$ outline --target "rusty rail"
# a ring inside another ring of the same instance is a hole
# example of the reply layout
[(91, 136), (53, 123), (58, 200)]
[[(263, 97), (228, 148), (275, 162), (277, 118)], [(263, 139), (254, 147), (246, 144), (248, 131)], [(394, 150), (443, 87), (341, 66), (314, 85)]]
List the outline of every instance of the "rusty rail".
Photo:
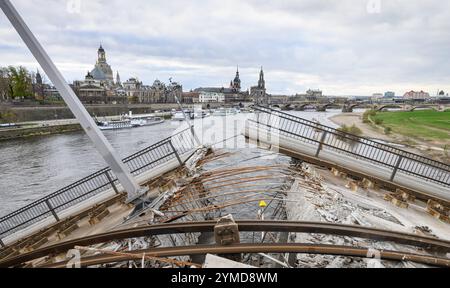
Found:
[[(129, 252), (131, 255), (124, 256), (108, 255), (99, 255), (88, 257), (81, 259), (81, 266), (85, 267), (136, 260), (136, 255), (147, 255), (153, 257), (168, 257), (187, 256), (211, 254), (231, 254), (248, 253), (252, 254), (261, 253), (287, 253), (306, 254), (329, 255), (355, 257), (366, 258), (370, 258), (371, 250), (366, 248), (362, 248), (343, 246), (327, 245), (305, 244), (237, 244), (228, 246), (207, 245), (182, 247), (160, 248)], [(432, 266), (450, 268), (450, 259), (436, 257), (403, 252), (389, 251), (379, 251), (380, 260), (403, 261), (408, 261)], [(65, 268), (68, 262), (59, 263), (42, 266), (41, 268)]]
[[(364, 227), (338, 224), (307, 222), (269, 221), (252, 221), (235, 221), (238, 223), (240, 232), (282, 232), (322, 234), (354, 237), (414, 246), (442, 252), (450, 252), (450, 241), (417, 235)], [(207, 232), (213, 232), (217, 221), (206, 221), (204, 222), (195, 222), (168, 224), (162, 224), (145, 227), (141, 227), (110, 232), (69, 241), (47, 247), (25, 254), (14, 257), (9, 259), (5, 259), (0, 263), (0, 267), (7, 267), (16, 266), (29, 261), (51, 255), (56, 255), (67, 251), (77, 246), (89, 246), (123, 239), (136, 238), (147, 236)]]

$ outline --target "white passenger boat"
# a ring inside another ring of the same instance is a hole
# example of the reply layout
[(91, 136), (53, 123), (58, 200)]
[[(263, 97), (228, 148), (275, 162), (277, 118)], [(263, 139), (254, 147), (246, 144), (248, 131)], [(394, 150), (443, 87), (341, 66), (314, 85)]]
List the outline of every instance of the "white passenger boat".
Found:
[(124, 117), (126, 119), (131, 121), (131, 125), (134, 127), (140, 127), (151, 126), (159, 124), (166, 122), (163, 118), (159, 117), (155, 117), (155, 116), (151, 114), (145, 115), (133, 115), (130, 113), (129, 115)]
[(150, 118), (140, 119), (135, 119), (131, 120), (131, 123), (133, 127), (139, 127), (152, 126), (164, 123), (165, 121), (165, 120), (159, 117), (154, 117)]
[(97, 124), (100, 130), (111, 130), (128, 129), (133, 128), (133, 126), (131, 122), (131, 120), (115, 120), (111, 121), (96, 121)]

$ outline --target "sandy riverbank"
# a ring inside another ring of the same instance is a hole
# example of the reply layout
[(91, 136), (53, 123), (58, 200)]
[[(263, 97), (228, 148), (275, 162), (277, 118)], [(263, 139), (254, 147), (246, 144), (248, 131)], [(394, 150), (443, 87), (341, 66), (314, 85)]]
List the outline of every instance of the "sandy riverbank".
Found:
[(337, 125), (341, 126), (345, 125), (350, 126), (354, 125), (361, 129), (364, 137), (381, 140), (398, 145), (401, 145), (401, 149), (437, 160), (446, 163), (450, 163), (450, 158), (444, 151), (442, 143), (427, 142), (422, 140), (399, 135), (386, 135), (381, 127), (375, 127), (372, 125), (363, 123), (362, 119), (363, 113), (343, 113), (330, 118), (330, 120)]

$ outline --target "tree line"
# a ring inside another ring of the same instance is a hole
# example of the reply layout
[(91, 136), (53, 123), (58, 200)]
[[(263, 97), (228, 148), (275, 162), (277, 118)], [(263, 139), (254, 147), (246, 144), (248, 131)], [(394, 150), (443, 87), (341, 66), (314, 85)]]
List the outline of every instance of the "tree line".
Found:
[(33, 86), (33, 81), (34, 76), (23, 66), (14, 67), (13, 65), (8, 67), (0, 67), (0, 101), (5, 101), (13, 99), (34, 99)]

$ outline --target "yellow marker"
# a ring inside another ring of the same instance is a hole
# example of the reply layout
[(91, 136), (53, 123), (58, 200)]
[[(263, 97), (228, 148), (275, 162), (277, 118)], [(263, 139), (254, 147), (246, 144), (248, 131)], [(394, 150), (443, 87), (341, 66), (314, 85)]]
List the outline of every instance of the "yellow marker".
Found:
[(259, 204), (260, 207), (263, 208), (267, 207), (267, 203), (265, 201), (261, 201)]

